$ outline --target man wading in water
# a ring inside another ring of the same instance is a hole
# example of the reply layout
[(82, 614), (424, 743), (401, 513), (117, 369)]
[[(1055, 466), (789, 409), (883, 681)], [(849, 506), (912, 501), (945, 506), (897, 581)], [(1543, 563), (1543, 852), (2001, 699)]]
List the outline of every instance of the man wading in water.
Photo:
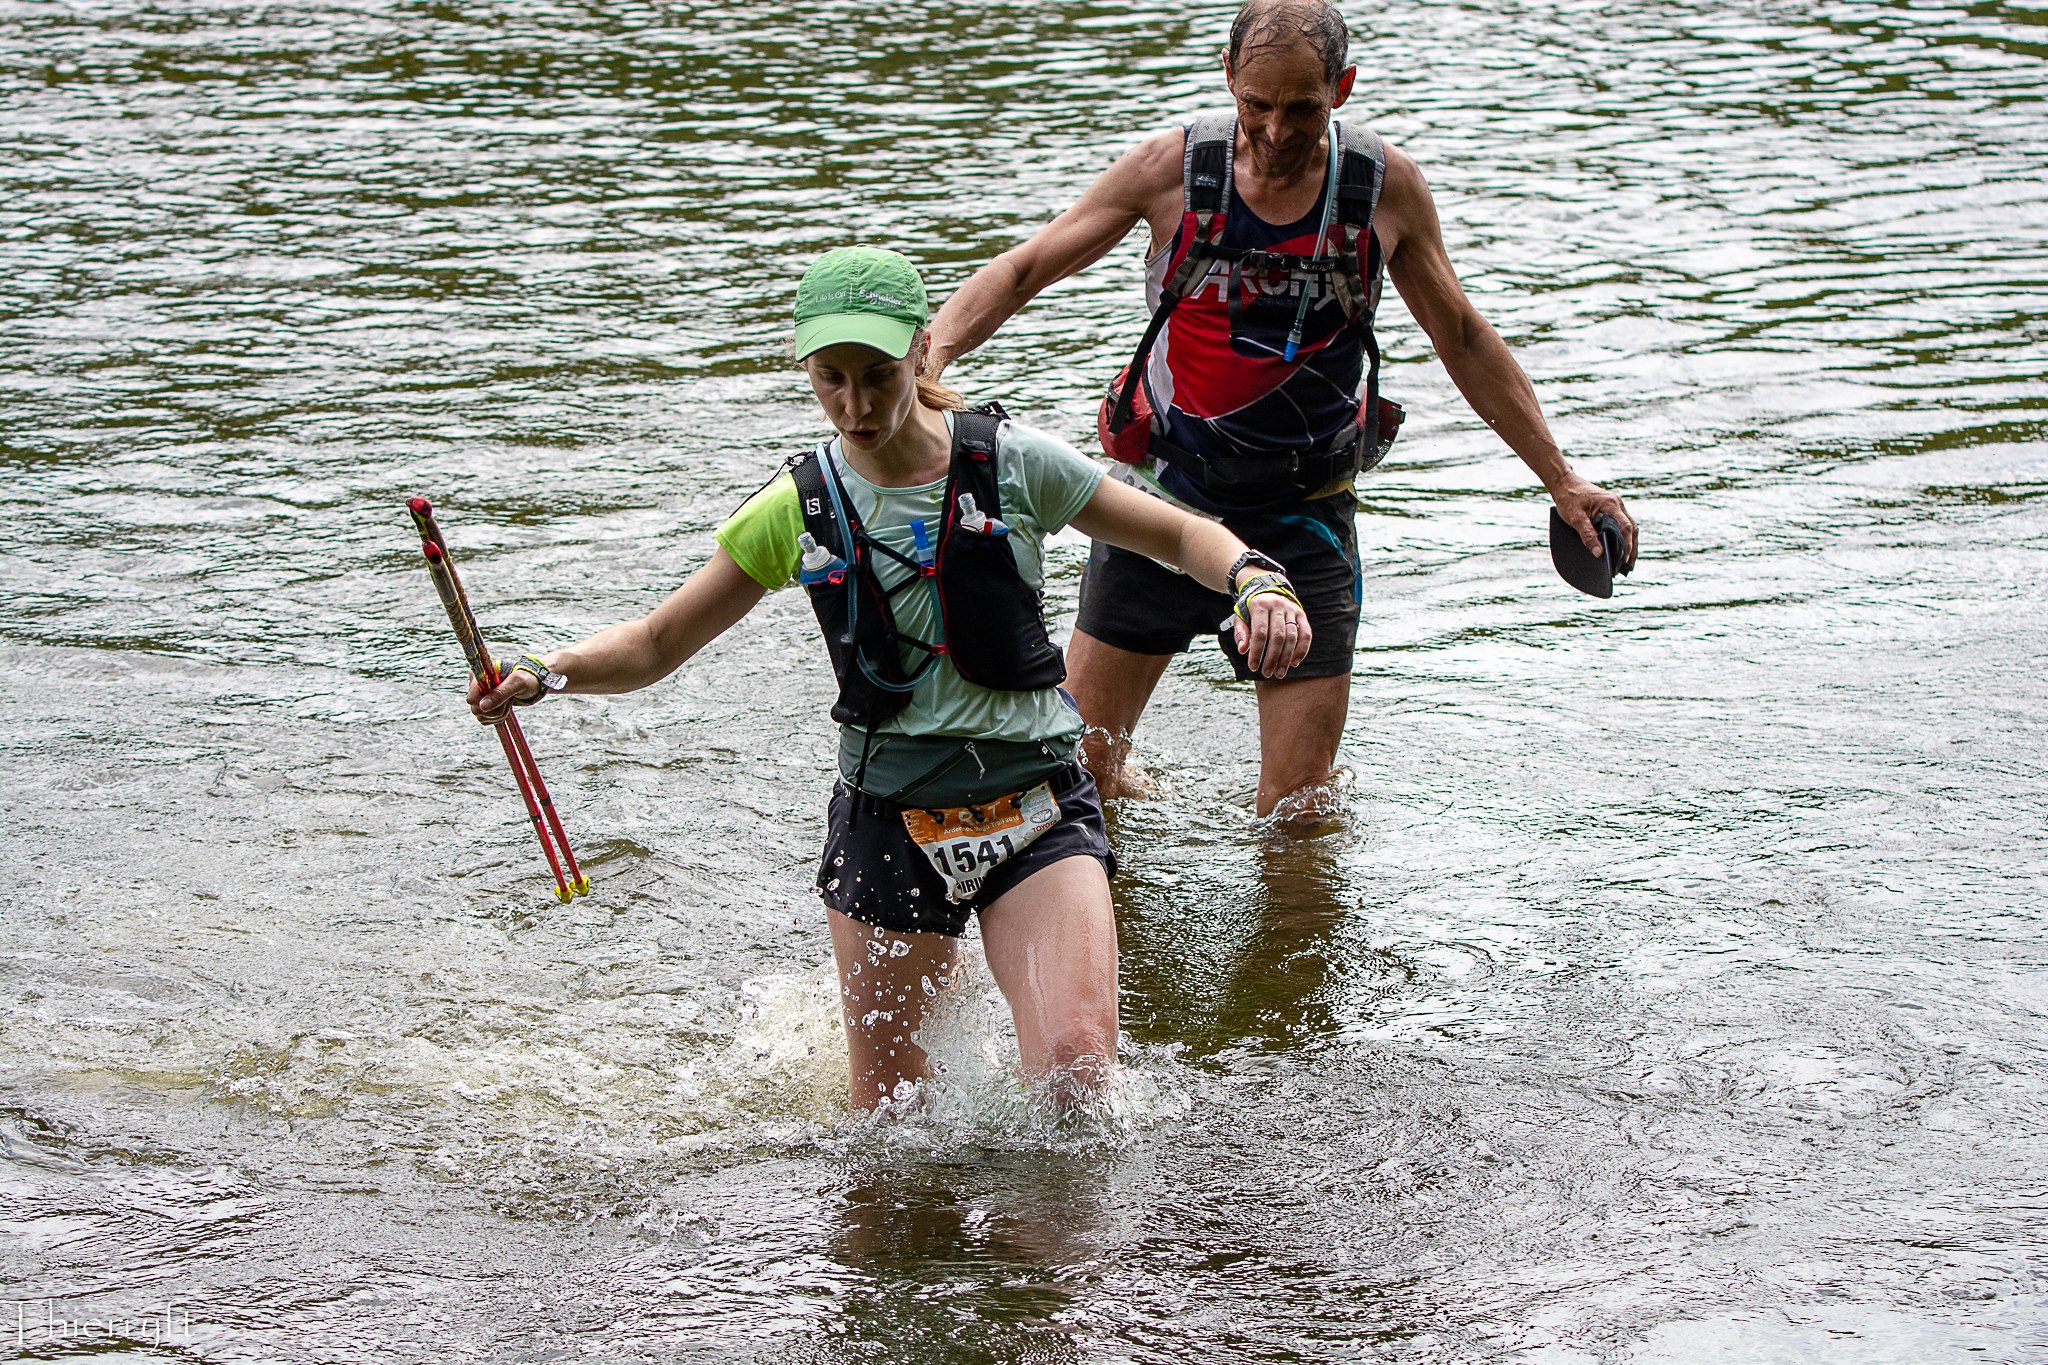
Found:
[[(1236, 109), (1148, 139), (1118, 159), (1067, 212), (969, 278), (931, 323), (928, 376), (984, 341), (1045, 287), (1098, 261), (1141, 221), (1151, 228), (1147, 292), (1155, 312), (1145, 343), (1103, 402), (1100, 433), (1122, 480), (1215, 519), (1284, 566), (1309, 611), (1315, 646), (1285, 680), (1257, 679), (1222, 632), (1239, 678), (1256, 680), (1261, 734), (1260, 814), (1313, 815), (1325, 806), (1346, 711), (1362, 587), (1356, 547), (1354, 475), (1376, 463), (1399, 422), (1399, 409), (1380, 400), (1372, 322), (1382, 264), (1468, 403), (1535, 473), (1591, 553), (1601, 553), (1592, 517), (1605, 511), (1623, 527), (1632, 563), (1637, 530), (1619, 498), (1574, 473), (1549, 432), (1530, 384), (1498, 335), (1469, 302), (1447, 257), (1432, 196), (1415, 162), (1342, 113), (1355, 81), (1343, 18), (1323, 0), (1250, 0), (1234, 20), (1223, 69)], [(1096, 541), (1083, 580), (1068, 683), (1090, 728), (1083, 752), (1104, 796), (1144, 794), (1127, 765), (1131, 733), (1170, 658), (1227, 617), (1231, 600), (1142, 556)]]

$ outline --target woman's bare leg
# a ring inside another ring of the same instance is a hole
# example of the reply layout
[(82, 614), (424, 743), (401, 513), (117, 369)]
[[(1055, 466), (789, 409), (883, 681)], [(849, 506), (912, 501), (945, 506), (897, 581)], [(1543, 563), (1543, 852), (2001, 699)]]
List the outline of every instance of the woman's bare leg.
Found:
[(1100, 1091), (1116, 1062), (1118, 1036), (1116, 931), (1107, 877), (1100, 862), (1085, 855), (1058, 860), (1028, 877), (985, 908), (980, 915), (984, 951), (994, 979), (1010, 1005), (1019, 1041), (1023, 1074), (1035, 1080), (1051, 1077), (1065, 1096)]
[(849, 1056), (849, 1102), (854, 1109), (872, 1109), (895, 1094), (899, 1083), (926, 1079), (928, 1062), (926, 1052), (913, 1040), (940, 991), (952, 977), (958, 940), (936, 933), (896, 934), (855, 920), (827, 908), (838, 974)]

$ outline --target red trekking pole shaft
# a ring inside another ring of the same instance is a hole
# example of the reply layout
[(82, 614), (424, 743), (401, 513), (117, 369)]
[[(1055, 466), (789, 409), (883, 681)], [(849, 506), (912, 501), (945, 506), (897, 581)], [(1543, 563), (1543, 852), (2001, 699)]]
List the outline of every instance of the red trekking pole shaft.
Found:
[[(496, 729), (536, 834), (557, 884), (557, 897), (566, 902), (575, 894), (587, 894), (590, 882), (578, 866), (559, 817), (516, 717), (509, 715)], [(486, 688), (495, 688), (503, 680), (478, 627), (428, 500), (417, 496), (408, 503), (435, 586), (471, 672)]]
[[(493, 689), (503, 680), (484, 641), (429, 500), (422, 497), (409, 500), (408, 508), (422, 537), (423, 550), (430, 545), (440, 552), (428, 557), (443, 570), (455, 604), (448, 612), (475, 674)], [(589, 882), (578, 866), (560, 819), (516, 717), (508, 716), (501, 729), (509, 732), (512, 744), (568, 870), (570, 884), (577, 894), (588, 894)]]
[[(510, 732), (517, 719), (508, 717), (505, 723), (494, 727), (537, 839), (556, 882), (558, 899), (567, 902), (572, 895), (524, 764)], [(441, 568), (442, 560), (439, 549), (430, 543), (423, 547), (439, 594), (452, 622), (457, 619), (458, 603)], [(473, 674), (478, 671), (478, 660), (459, 626), (456, 633), (461, 640)]]

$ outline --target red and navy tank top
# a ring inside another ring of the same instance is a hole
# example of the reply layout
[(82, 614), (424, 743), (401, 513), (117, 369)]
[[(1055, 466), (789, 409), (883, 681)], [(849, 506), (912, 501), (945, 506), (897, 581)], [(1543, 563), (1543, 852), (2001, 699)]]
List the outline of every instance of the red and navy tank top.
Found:
[[(1350, 324), (1327, 275), (1313, 277), (1277, 270), (1234, 270), (1231, 262), (1219, 260), (1175, 309), (1149, 357), (1143, 383), (1160, 437), (1196, 454), (1256, 456), (1260, 451), (1329, 448), (1361, 428), (1366, 357), (1363, 331)], [(1289, 225), (1268, 224), (1233, 194), (1229, 195), (1221, 247), (1314, 256), (1328, 185), (1305, 215)], [(1197, 506), (1220, 512), (1233, 510), (1185, 469), (1162, 463), (1158, 475), (1169, 490)], [(1171, 242), (1147, 261), (1147, 302), (1156, 311), (1176, 252)], [(1284, 357), (1304, 288), (1311, 293), (1300, 346), (1293, 362)], [(1334, 216), (1321, 253), (1332, 257), (1343, 248), (1341, 225)], [(1371, 303), (1378, 303), (1380, 280), (1377, 268), (1366, 271)], [(1365, 248), (1377, 265), (1378, 243), (1372, 237)]]

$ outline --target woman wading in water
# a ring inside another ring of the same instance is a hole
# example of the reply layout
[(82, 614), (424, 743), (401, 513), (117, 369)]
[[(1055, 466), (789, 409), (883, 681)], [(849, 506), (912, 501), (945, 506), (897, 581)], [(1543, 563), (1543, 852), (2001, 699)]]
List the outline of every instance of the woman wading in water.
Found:
[(1024, 1076), (1067, 1098), (1100, 1090), (1117, 1058), (1116, 937), (1107, 879), (1115, 871), (1094, 783), (1075, 759), (1083, 721), (1059, 689), (1065, 667), (1041, 617), (1042, 540), (1064, 526), (1153, 557), (1235, 596), (1238, 639), (1263, 676), (1282, 678), (1310, 647), (1309, 623), (1282, 574), (1222, 528), (1112, 481), (1070, 445), (918, 378), (929, 306), (913, 265), (895, 252), (847, 247), (815, 261), (796, 291), (796, 354), (836, 435), (795, 460), (721, 526), (713, 558), (651, 613), (549, 654), (521, 659), (494, 692), (471, 686), (471, 707), (486, 724), (551, 692), (622, 693), (655, 684), (745, 615), (767, 592), (796, 580), (810, 594), (839, 684), (840, 763), (817, 884), (827, 906), (849, 1047), (851, 1105), (861, 1109), (911, 1097), (928, 1064), (915, 1036), (952, 970), (959, 936), (978, 913), (987, 963), (1013, 1014)]

